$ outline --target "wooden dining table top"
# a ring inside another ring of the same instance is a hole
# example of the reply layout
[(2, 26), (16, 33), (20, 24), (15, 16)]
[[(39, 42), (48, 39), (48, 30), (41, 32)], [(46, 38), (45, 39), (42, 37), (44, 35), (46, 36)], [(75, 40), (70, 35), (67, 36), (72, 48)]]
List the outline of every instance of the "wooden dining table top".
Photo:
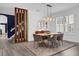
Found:
[(55, 33), (51, 32), (52, 33), (40, 33), (35, 35), (45, 36), (57, 34), (59, 33)]

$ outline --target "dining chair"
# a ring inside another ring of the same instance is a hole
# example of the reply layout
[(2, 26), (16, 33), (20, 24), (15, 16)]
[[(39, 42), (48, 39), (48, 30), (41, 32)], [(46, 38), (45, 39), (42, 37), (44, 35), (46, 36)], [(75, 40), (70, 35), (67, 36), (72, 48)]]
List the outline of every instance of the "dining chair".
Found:
[(59, 41), (59, 45), (61, 45), (62, 44), (63, 46), (63, 36), (64, 34), (60, 32), (58, 32), (57, 40)]
[(42, 40), (41, 36), (34, 34), (33, 33), (34, 41), (34, 45), (38, 47), (39, 47), (42, 41)]
[(35, 34), (33, 34), (34, 40), (34, 44), (38, 46), (37, 47), (45, 46), (44, 40), (43, 40), (42, 36)]
[(52, 47), (58, 47), (58, 44), (57, 35), (51, 35), (49, 39), (48, 38), (49, 44), (49, 46)]
[(48, 40), (50, 39), (50, 35), (46, 35), (48, 36), (43, 36), (42, 39), (44, 43), (44, 46), (47, 47), (48, 47), (49, 43)]

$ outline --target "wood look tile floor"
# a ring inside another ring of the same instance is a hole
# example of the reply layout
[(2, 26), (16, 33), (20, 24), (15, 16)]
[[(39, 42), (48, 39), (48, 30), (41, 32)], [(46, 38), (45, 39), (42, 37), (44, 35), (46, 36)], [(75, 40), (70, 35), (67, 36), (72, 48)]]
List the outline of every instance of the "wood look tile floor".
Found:
[(3, 40), (1, 42), (0, 40), (1, 45), (0, 50), (0, 55), (3, 56), (32, 56), (32, 53), (26, 48), (24, 48), (26, 47), (22, 45), (22, 43), (13, 44), (8, 42), (9, 41)]
[[(0, 56), (32, 56), (33, 54), (23, 45), (22, 44), (24, 43), (16, 43), (16, 44), (9, 42), (7, 38), (3, 37), (0, 36)], [(26, 43), (26, 42), (25, 41), (25, 43)]]
[(73, 47), (69, 49), (62, 52), (56, 54), (55, 56), (79, 56), (79, 46), (74, 46), (76, 47)]
[[(4, 39), (5, 38), (0, 38), (0, 56), (34, 56), (34, 54), (28, 49), (27, 48), (24, 44), (24, 43), (28, 43), (27, 42), (19, 43), (13, 44), (15, 43), (10, 43), (6, 38)], [(56, 55), (53, 56), (79, 56), (79, 45), (78, 45), (76, 46), (75, 46), (71, 48), (56, 54)]]

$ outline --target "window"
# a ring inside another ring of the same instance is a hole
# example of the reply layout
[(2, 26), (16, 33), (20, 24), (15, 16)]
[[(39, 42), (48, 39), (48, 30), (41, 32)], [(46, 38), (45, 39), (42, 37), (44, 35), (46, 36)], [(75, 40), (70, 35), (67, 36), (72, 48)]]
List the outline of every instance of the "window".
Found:
[(56, 31), (59, 32), (73, 32), (74, 26), (74, 15), (72, 14), (68, 16), (62, 16), (56, 17)]

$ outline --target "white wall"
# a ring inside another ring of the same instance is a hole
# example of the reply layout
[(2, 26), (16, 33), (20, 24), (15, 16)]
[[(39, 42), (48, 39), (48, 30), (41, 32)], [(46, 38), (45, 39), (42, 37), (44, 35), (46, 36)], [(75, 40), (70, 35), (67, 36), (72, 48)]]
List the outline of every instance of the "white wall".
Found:
[(43, 14), (39, 12), (31, 11), (29, 9), (28, 16), (28, 37), (29, 41), (33, 41), (34, 39), (33, 40), (33, 35), (34, 31), (38, 29), (39, 28), (38, 25), (38, 21), (42, 19), (43, 18)]
[(7, 23), (7, 17), (3, 15), (0, 15), (0, 23)]
[[(75, 42), (79, 42), (79, 6), (66, 10), (59, 12), (58, 12), (53, 15), (54, 17), (59, 16), (64, 16), (72, 14), (74, 14), (75, 18), (73, 19), (75, 19), (74, 30), (73, 32), (65, 32), (64, 35), (64, 40), (67, 40)], [(51, 28), (51, 31), (56, 31), (56, 27), (55, 23), (50, 23), (53, 25), (49, 27)]]

